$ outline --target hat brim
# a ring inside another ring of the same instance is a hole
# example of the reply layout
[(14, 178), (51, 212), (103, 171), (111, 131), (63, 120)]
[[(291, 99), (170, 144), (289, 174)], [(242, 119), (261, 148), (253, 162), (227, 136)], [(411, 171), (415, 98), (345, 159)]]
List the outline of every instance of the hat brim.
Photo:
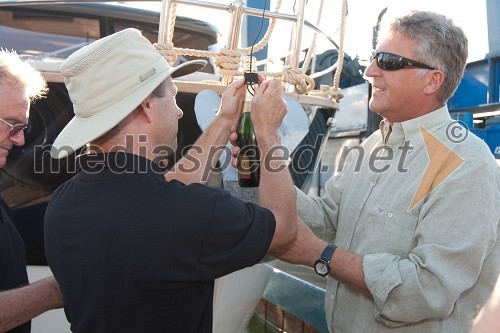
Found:
[(186, 62), (185, 62), (173, 68), (175, 70), (169, 75), (173, 78), (181, 77), (198, 71), (205, 67), (207, 65), (207, 61), (203, 60), (194, 60)]
[(208, 63), (204, 60), (193, 60), (181, 64), (177, 66), (164, 71), (152, 78), (145, 84), (141, 86), (125, 98), (93, 116), (84, 118), (75, 116), (64, 128), (57, 137), (51, 148), (51, 156), (55, 159), (61, 159), (71, 154), (89, 142), (98, 138), (114, 127), (136, 108), (145, 98), (169, 76), (173, 78), (184, 76), (202, 69)]

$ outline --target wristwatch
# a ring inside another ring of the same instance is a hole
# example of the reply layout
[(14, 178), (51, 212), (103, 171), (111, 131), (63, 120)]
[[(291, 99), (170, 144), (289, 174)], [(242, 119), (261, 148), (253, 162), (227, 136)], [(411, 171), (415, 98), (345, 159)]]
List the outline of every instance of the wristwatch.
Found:
[(330, 261), (333, 255), (333, 254), (337, 247), (336, 246), (332, 244), (328, 244), (325, 248), (320, 257), (320, 258), (315, 261), (314, 265), (314, 269), (317, 274), (321, 276), (326, 277), (330, 272)]

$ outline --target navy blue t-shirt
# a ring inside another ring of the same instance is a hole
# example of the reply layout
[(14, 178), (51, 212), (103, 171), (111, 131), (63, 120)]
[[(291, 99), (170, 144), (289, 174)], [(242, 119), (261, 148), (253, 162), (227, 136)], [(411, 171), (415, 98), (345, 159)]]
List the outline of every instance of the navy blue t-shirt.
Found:
[[(4, 201), (0, 199), (0, 280), (0, 291), (19, 287), (28, 284), (28, 280), (26, 268), (26, 250), (22, 239), (11, 219), (9, 208)], [(8, 332), (15, 333), (30, 333), (31, 322), (28, 322)]]
[(47, 260), (62, 291), (66, 314), (73, 331), (81, 333), (90, 332), (211, 332), (214, 279), (259, 262), (267, 252), (275, 230), (275, 219), (270, 211), (253, 204), (243, 202), (223, 190), (210, 188), (199, 184), (185, 185), (176, 181), (167, 181), (151, 161), (135, 155), (120, 153), (112, 153), (95, 157), (81, 157), (82, 171), (55, 191), (49, 204), (45, 218), (45, 243)]

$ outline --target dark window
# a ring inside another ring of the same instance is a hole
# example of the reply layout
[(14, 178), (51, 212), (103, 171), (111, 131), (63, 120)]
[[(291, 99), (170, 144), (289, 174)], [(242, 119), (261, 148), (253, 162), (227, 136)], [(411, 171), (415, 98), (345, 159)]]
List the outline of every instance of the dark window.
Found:
[[(176, 28), (173, 39), (173, 43), (175, 47), (186, 48), (201, 50), (212, 50), (214, 41), (205, 34), (198, 31), (192, 31), (179, 28)], [(148, 24), (116, 21), (114, 24), (114, 31), (116, 32), (131, 27), (141, 30), (143, 35), (152, 43), (158, 42), (158, 23)], [(196, 59), (201, 59), (208, 60), (205, 58), (190, 56), (178, 55), (177, 59), (174, 65), (177, 65), (184, 62)], [(200, 72), (214, 73), (215, 69), (210, 62), (207, 66), (200, 70)]]
[(0, 10), (0, 46), (5, 49), (14, 50), (19, 54), (29, 56), (34, 56), (41, 59), (64, 59), (76, 50), (93, 41), (99, 38), (100, 32), (98, 20), (85, 18), (80, 18), (64, 15), (47, 14), (31, 11), (20, 11)]

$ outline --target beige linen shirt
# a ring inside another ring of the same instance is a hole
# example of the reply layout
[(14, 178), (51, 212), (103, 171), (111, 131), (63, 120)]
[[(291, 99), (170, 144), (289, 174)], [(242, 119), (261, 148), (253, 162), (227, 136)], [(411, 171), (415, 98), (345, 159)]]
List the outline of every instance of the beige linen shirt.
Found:
[(349, 153), (351, 160), (342, 171), (326, 183), (324, 197), (309, 197), (297, 189), (297, 204), (299, 215), (319, 237), (340, 247), (364, 256), (363, 265), (366, 285), (373, 296), (372, 300), (328, 276), (325, 302), (327, 323), (331, 332), (447, 332), (451, 333), (468, 332), (473, 319), (490, 294), (499, 275), (500, 247), (497, 241), (500, 216), (500, 169), (485, 143), (451, 120), (446, 106), (424, 116), (393, 125), (391, 130), (386, 122), (381, 122), (381, 129), (373, 134), (359, 147)]

